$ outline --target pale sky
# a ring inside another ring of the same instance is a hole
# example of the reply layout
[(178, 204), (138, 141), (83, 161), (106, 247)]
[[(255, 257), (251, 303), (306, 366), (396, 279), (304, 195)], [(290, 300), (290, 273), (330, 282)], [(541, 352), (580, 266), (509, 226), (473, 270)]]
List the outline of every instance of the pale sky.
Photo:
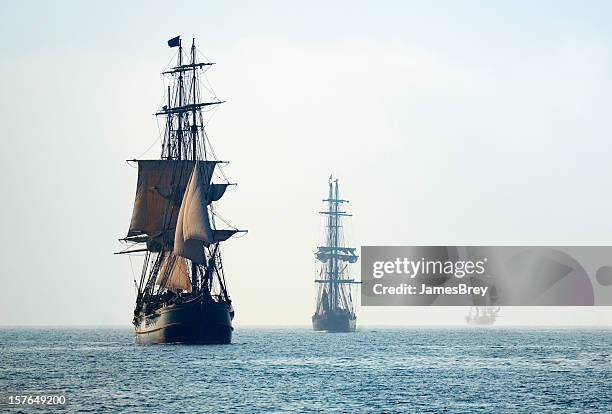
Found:
[[(159, 130), (153, 115), (164, 94), (161, 72), (177, 50), (167, 48), (166, 40), (179, 34), (185, 39), (196, 37), (199, 49), (217, 65), (207, 75), (218, 96), (225, 100), (206, 129), (220, 159), (232, 161), (225, 171), (238, 186), (221, 200), (220, 213), (237, 227), (250, 229), (247, 236), (224, 243), (223, 256), (229, 288), (236, 310), (235, 325), (307, 325), (314, 310), (314, 253), (323, 229), (318, 213), (330, 173), (340, 177), (342, 195), (351, 200), (348, 236), (353, 245), (610, 245), (612, 241), (612, 173), (609, 168), (612, 151), (612, 3), (604, 1), (559, 1), (271, 2), (21, 2), (0, 3), (0, 121), (1, 252), (0, 325), (130, 324), (135, 294), (129, 258), (111, 254), (123, 247), (116, 241), (128, 231), (137, 173), (124, 160), (160, 156)], [(504, 308), (499, 324), (612, 324), (612, 308)], [(357, 308), (359, 325), (463, 324), (464, 309), (442, 308)]]

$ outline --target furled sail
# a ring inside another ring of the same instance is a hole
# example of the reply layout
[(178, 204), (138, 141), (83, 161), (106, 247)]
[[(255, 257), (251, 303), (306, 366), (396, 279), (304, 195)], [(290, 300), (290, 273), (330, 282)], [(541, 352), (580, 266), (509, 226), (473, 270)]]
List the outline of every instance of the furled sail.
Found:
[[(145, 234), (152, 238), (160, 238), (172, 241), (172, 233), (175, 227), (181, 202), (194, 165), (194, 161), (180, 160), (138, 160), (138, 177), (136, 195), (132, 217), (128, 233), (128, 237)], [(200, 168), (204, 170), (204, 175), (209, 181), (217, 161), (199, 161)], [(223, 195), (224, 189), (218, 188), (216, 194), (219, 198)]]
[(184, 291), (191, 292), (192, 290), (187, 263), (183, 258), (175, 256), (171, 253), (167, 253), (164, 257), (157, 276), (156, 284), (173, 291)]
[(317, 259), (322, 262), (328, 262), (334, 256), (337, 260), (344, 261), (350, 263), (355, 263), (358, 259), (359, 256), (355, 253), (356, 249), (348, 247), (339, 247), (319, 246), (316, 255)]
[[(204, 247), (214, 243), (226, 240), (236, 233), (236, 230), (215, 230), (211, 227), (208, 206), (211, 201), (211, 187), (216, 186), (210, 184), (210, 175), (207, 174), (206, 165), (198, 161), (193, 170), (185, 191), (178, 215), (174, 241), (174, 253), (199, 264), (205, 264)], [(224, 188), (213, 195), (220, 198), (225, 190)]]

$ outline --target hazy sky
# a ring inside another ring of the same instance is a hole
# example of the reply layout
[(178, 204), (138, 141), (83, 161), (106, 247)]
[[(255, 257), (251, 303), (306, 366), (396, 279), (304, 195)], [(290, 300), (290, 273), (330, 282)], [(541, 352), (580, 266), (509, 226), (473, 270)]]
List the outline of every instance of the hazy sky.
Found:
[[(159, 107), (164, 93), (161, 73), (176, 51), (164, 43), (173, 36), (196, 37), (201, 52), (218, 64), (207, 74), (218, 96), (226, 100), (211, 120), (207, 131), (220, 158), (231, 162), (226, 171), (239, 186), (224, 197), (220, 213), (249, 235), (225, 243), (222, 256), (237, 314), (234, 324), (308, 324), (314, 309), (314, 250), (321, 237), (320, 207), (330, 172), (341, 177), (341, 193), (352, 201), (348, 236), (353, 245), (610, 245), (612, 241), (612, 116), (612, 2), (579, 1), (265, 2), (31, 2), (0, 2), (0, 119), (1, 257), (0, 324), (130, 324), (135, 295), (129, 258), (111, 254), (123, 247), (116, 241), (128, 232), (137, 174), (124, 160), (160, 156), (159, 131), (152, 113)], [(438, 308), (358, 308), (360, 324), (463, 324), (464, 309)], [(612, 308), (572, 309), (505, 308), (499, 323), (612, 324)]]

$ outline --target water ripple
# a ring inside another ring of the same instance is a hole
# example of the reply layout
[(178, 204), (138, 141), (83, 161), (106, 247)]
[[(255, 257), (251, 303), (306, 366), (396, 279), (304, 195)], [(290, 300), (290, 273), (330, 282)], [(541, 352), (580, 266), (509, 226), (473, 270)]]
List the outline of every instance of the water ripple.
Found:
[(0, 390), (12, 392), (38, 390), (49, 392), (64, 391), (69, 395), (69, 412), (250, 412), (426, 412), (495, 413), (516, 412), (609, 412), (612, 405), (612, 337), (609, 330), (498, 329), (364, 329), (354, 334), (322, 334), (303, 329), (238, 329), (231, 346), (136, 346), (130, 329), (20, 329), (0, 329)]

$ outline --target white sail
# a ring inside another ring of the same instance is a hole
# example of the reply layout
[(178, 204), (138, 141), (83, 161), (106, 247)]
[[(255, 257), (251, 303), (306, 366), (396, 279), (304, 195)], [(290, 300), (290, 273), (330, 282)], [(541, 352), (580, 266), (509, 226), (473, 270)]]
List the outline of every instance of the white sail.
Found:
[[(193, 263), (204, 264), (205, 260), (204, 253), (204, 247), (217, 242), (226, 240), (234, 234), (236, 230), (213, 230), (211, 226), (208, 208), (210, 201), (210, 177), (205, 174), (198, 161), (194, 167), (192, 174), (190, 178), (180, 207), (175, 234), (174, 249), (174, 254), (190, 259)], [(213, 194), (220, 198), (225, 190), (224, 188)]]
[(170, 253), (164, 257), (157, 276), (156, 284), (173, 291), (184, 291), (191, 292), (192, 288), (190, 280), (188, 267), (185, 260)]

